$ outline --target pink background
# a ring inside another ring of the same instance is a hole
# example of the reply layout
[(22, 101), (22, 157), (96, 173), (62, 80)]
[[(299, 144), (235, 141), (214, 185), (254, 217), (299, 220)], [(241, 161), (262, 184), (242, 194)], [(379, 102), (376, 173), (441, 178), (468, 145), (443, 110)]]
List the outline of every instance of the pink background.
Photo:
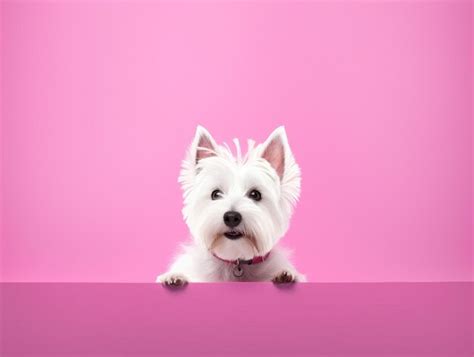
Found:
[(284, 124), (303, 173), (302, 197), (284, 244), (294, 249), (295, 264), (313, 281), (424, 281), (471, 280), (472, 179), (471, 166), (472, 3), (468, 2), (280, 2), (210, 3), (14, 2), (1, 2), (2, 38), (2, 281), (82, 281), (149, 282), (165, 269), (180, 242), (187, 238), (187, 229), (181, 218), (181, 194), (177, 181), (180, 161), (198, 123), (207, 127), (218, 141), (230, 141), (234, 137), (263, 140), (276, 125)]

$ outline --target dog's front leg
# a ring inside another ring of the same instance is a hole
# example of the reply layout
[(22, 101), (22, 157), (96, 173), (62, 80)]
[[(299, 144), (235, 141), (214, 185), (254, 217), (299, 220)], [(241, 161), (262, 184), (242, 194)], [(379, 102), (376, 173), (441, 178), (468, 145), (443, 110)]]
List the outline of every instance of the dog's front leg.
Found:
[(288, 253), (284, 250), (276, 248), (270, 256), (270, 258), (267, 263), (269, 265), (265, 268), (269, 274), (267, 275), (272, 282), (276, 284), (285, 284), (297, 282), (305, 282), (306, 278), (304, 275), (299, 273), (296, 269), (291, 263), (288, 257)]
[(187, 284), (189, 280), (187, 278), (184, 274), (178, 273), (171, 271), (165, 273), (160, 275), (157, 277), (156, 282), (160, 283), (166, 286), (175, 287), (179, 287), (183, 286)]
[(273, 283), (280, 284), (293, 283), (297, 281), (297, 274), (287, 270), (283, 270), (275, 275), (272, 280)]
[(183, 253), (178, 255), (172, 264), (167, 272), (162, 274), (157, 277), (156, 282), (160, 283), (166, 286), (175, 287), (181, 287), (185, 285), (191, 281), (196, 281), (191, 279), (192, 277), (193, 267), (192, 260), (190, 254)]

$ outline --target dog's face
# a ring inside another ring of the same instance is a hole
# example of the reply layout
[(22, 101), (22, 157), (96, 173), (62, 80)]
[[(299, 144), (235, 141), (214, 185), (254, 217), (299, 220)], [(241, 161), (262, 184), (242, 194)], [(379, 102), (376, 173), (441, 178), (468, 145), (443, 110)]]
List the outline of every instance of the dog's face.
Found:
[(228, 147), (217, 145), (211, 135), (203, 127), (198, 127), (193, 142), (183, 163), (180, 179), (184, 193), (184, 202), (183, 215), (195, 240), (219, 257), (230, 260), (241, 259), (250, 259), (256, 256), (265, 255), (286, 232), (291, 214), (300, 192), (300, 171), (291, 152), (283, 126), (276, 129), (265, 142), (255, 147), (253, 141), (248, 141), (248, 151), (245, 157), (241, 155), (239, 142), (234, 140), (238, 155), (234, 156)]

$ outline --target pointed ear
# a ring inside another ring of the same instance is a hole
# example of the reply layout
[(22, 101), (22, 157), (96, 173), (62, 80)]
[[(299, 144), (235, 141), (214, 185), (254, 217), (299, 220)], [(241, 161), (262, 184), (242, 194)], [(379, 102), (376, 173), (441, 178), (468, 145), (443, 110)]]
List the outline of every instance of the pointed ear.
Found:
[(197, 126), (196, 132), (191, 149), (195, 164), (197, 164), (200, 160), (217, 155), (216, 151), (217, 145), (214, 140), (210, 134), (205, 128), (201, 126)]
[(287, 148), (288, 146), (286, 134), (284, 127), (280, 126), (273, 132), (263, 144), (263, 148), (262, 152), (261, 157), (268, 161), (275, 170), (280, 178), (282, 180), (285, 173), (285, 166), (287, 158), (288, 152)]

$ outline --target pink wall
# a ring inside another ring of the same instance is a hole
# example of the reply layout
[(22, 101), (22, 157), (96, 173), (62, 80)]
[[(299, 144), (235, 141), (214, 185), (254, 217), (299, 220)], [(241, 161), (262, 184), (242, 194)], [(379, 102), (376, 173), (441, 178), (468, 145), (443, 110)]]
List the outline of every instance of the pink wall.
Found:
[(181, 159), (198, 123), (205, 125), (218, 140), (230, 141), (233, 137), (263, 139), (276, 125), (286, 124), (289, 139), (303, 172), (303, 191), (290, 231), (284, 242), (295, 250), (295, 263), (313, 281), (418, 281), (469, 280), (471, 276), (471, 128), (471, 2), (345, 2), (311, 3), (169, 3), (155, 4), (2, 2), (3, 178), (2, 281), (151, 281), (165, 268), (180, 241), (188, 236), (181, 215), (181, 193), (176, 181)]

